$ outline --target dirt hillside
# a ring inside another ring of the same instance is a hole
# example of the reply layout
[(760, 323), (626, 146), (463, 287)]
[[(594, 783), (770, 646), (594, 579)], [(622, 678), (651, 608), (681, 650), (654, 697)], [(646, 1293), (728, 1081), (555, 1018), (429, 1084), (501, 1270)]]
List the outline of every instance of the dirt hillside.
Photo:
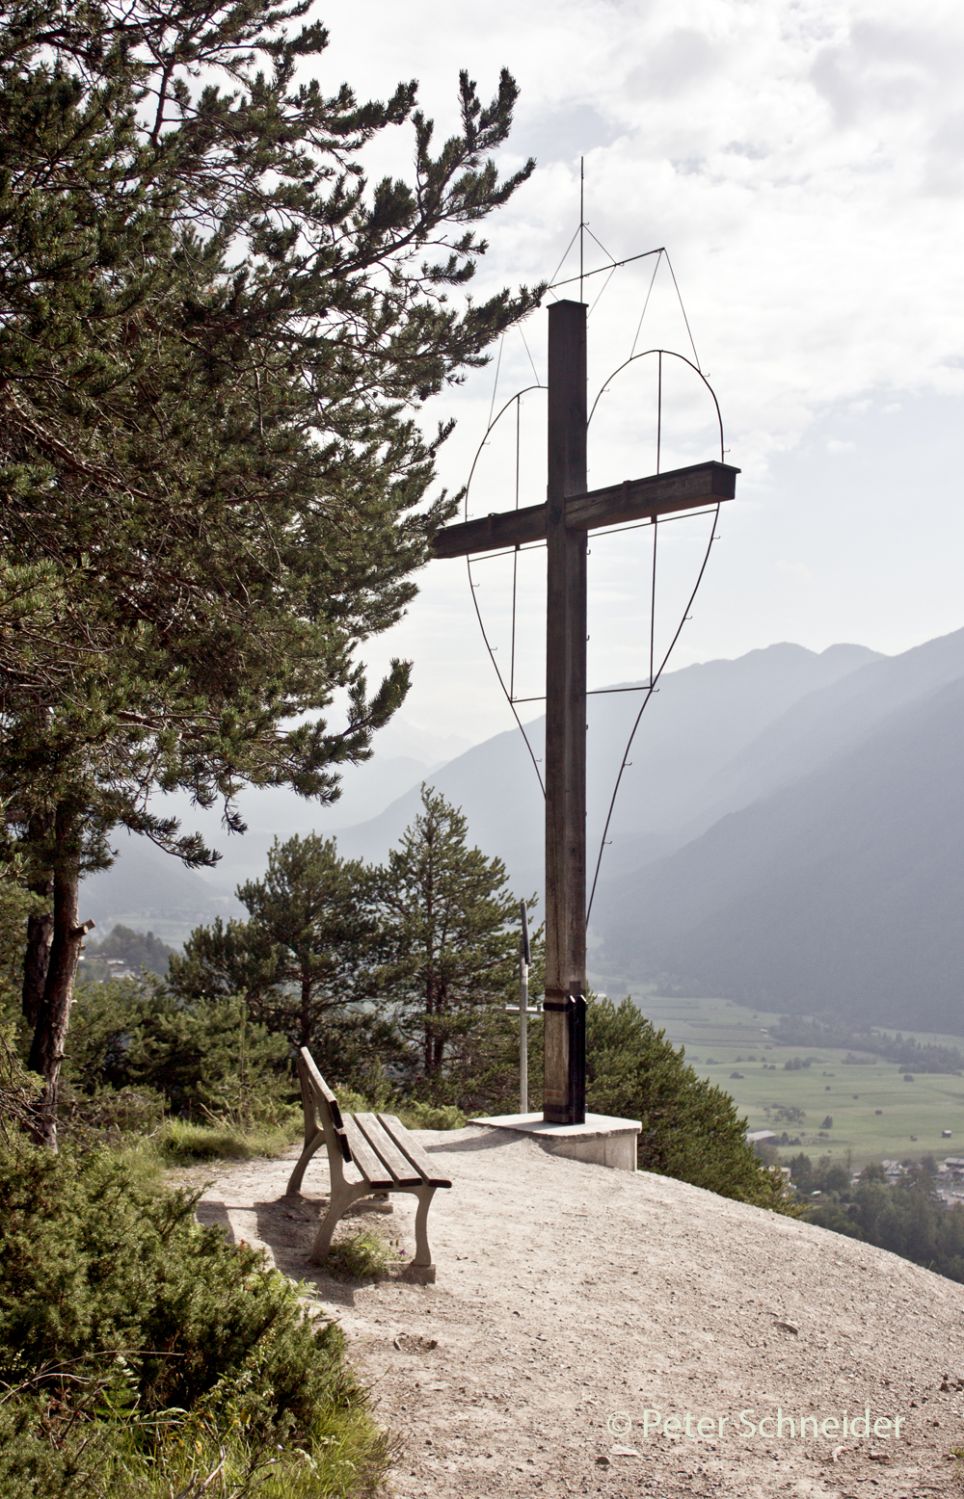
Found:
[[(933, 1495), (964, 1496), (964, 1463), (951, 1455), (964, 1445), (964, 1288), (877, 1249), (650, 1174), (635, 1175), (555, 1158), (527, 1138), (471, 1127), (418, 1135), (455, 1183), (436, 1195), (428, 1225), (439, 1275), (435, 1286), (422, 1287), (400, 1277), (360, 1286), (341, 1283), (308, 1264), (307, 1252), (328, 1178), (323, 1152), (309, 1167), (302, 1198), (283, 1198), (290, 1162), (260, 1161), (224, 1169), (204, 1191), (198, 1216), (267, 1251), (281, 1270), (311, 1283), (324, 1310), (342, 1322), (354, 1361), (373, 1390), (379, 1417), (401, 1440), (389, 1491), (399, 1499), (710, 1499), (857, 1499), (927, 1499)], [(398, 1196), (392, 1215), (352, 1214), (340, 1232), (375, 1223), (412, 1254), (413, 1202)]]

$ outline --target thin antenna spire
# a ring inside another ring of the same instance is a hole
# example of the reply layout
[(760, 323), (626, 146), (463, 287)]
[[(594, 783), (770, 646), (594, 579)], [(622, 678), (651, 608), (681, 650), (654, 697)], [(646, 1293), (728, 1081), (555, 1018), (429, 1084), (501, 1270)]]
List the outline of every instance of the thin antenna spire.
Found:
[(584, 275), (584, 237), (585, 227), (584, 204), (584, 156), (580, 156), (580, 214), (579, 237), (579, 262), (580, 266), (579, 277), (579, 298), (580, 302), (584, 301), (583, 285)]

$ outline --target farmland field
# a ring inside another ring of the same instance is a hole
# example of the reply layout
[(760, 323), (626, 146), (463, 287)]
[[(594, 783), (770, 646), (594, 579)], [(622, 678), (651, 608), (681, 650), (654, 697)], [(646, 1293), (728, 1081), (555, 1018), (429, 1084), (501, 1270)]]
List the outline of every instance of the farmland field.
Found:
[[(964, 1075), (916, 1072), (909, 1083), (898, 1065), (878, 1059), (858, 1065), (846, 1061), (847, 1050), (783, 1044), (770, 1039), (769, 1028), (779, 1020), (779, 1014), (753, 1010), (728, 1000), (664, 997), (637, 987), (633, 997), (645, 1015), (676, 1044), (682, 1044), (693, 1069), (732, 1095), (751, 1130), (772, 1129), (800, 1143), (778, 1147), (782, 1161), (802, 1150), (814, 1158), (825, 1155), (856, 1168), (888, 1157), (903, 1160), (925, 1156), (964, 1155)], [(964, 1037), (938, 1036), (904, 1030), (903, 1036), (956, 1047), (964, 1053)], [(804, 1117), (780, 1115), (780, 1110), (801, 1110)], [(807, 1064), (789, 1070), (784, 1064), (796, 1061)], [(833, 1123), (823, 1130), (828, 1115)]]

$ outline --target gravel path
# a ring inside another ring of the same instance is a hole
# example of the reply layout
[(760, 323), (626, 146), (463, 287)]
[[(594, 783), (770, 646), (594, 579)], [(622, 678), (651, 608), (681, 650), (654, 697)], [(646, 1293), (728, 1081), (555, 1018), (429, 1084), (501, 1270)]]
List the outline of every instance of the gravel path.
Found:
[[(929, 1499), (932, 1495), (964, 1496), (964, 1465), (951, 1455), (964, 1445), (964, 1288), (877, 1249), (650, 1174), (635, 1175), (555, 1158), (526, 1138), (473, 1126), (454, 1132), (418, 1132), (455, 1184), (436, 1194), (429, 1225), (439, 1280), (425, 1288), (398, 1277), (350, 1287), (311, 1267), (306, 1256), (328, 1175), (323, 1155), (309, 1166), (303, 1198), (283, 1198), (290, 1162), (258, 1161), (222, 1169), (198, 1205), (202, 1221), (221, 1223), (236, 1238), (263, 1245), (280, 1269), (317, 1287), (317, 1301), (344, 1326), (354, 1363), (372, 1388), (380, 1420), (400, 1438), (388, 1491), (399, 1499), (710, 1499)], [(412, 1252), (413, 1202), (396, 1196), (392, 1215), (352, 1214), (344, 1229), (375, 1222)]]

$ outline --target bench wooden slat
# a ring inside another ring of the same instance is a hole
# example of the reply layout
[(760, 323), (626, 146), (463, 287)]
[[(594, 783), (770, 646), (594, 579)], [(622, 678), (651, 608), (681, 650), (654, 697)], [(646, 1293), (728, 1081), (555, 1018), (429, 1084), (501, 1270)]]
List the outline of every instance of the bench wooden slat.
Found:
[(299, 1054), (315, 1088), (328, 1104), (337, 1127), (341, 1128), (342, 1120), (340, 1107), (336, 1096), (327, 1084), (316, 1064), (307, 1047), (301, 1047)]
[(427, 1184), (438, 1187), (451, 1187), (451, 1181), (439, 1175), (435, 1165), (427, 1154), (414, 1140), (406, 1128), (396, 1116), (381, 1114), (376, 1117), (397, 1146), (420, 1174)]
[(299, 1050), (299, 1066), (302, 1083), (306, 1082), (309, 1089), (315, 1096), (315, 1102), (319, 1115), (319, 1122), (323, 1123), (320, 1116), (323, 1109), (326, 1104), (335, 1132), (341, 1154), (346, 1163), (351, 1163), (352, 1157), (338, 1100), (325, 1081), (308, 1049), (304, 1047)]
[[(372, 1193), (386, 1195), (393, 1191), (413, 1193), (419, 1199), (415, 1220), (416, 1252), (409, 1271), (422, 1284), (434, 1283), (436, 1276), (427, 1233), (428, 1211), (437, 1187), (451, 1188), (451, 1181), (437, 1174), (432, 1160), (395, 1116), (365, 1112), (344, 1115), (306, 1047), (300, 1049), (297, 1061), (304, 1106), (304, 1147), (288, 1181), (288, 1193), (299, 1192), (307, 1165), (322, 1143), (327, 1148), (330, 1176), (329, 1206), (315, 1238), (311, 1258), (321, 1263), (329, 1252), (336, 1226), (351, 1205)], [(346, 1177), (343, 1162), (354, 1165), (362, 1180), (354, 1181)]]
[(345, 1131), (353, 1160), (364, 1178), (375, 1188), (390, 1188), (397, 1184), (388, 1168), (378, 1158), (352, 1115), (346, 1115), (344, 1119)]
[(378, 1157), (399, 1184), (410, 1185), (418, 1185), (423, 1178), (381, 1123), (376, 1115), (369, 1112), (359, 1112), (352, 1116), (364, 1134)]

